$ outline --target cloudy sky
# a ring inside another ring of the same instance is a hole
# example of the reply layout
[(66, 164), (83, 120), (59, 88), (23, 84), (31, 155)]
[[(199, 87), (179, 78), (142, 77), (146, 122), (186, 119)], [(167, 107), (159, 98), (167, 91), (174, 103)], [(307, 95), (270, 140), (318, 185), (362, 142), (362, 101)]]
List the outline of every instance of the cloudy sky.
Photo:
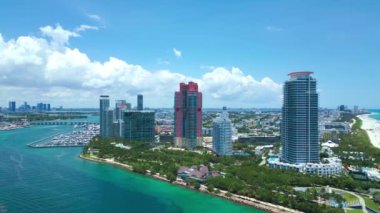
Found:
[(0, 25), (0, 106), (6, 106), (9, 100), (16, 100), (19, 105), (23, 100), (33, 105), (38, 102), (50, 102), (53, 106), (76, 107), (97, 107), (99, 94), (108, 94), (113, 99), (125, 99), (134, 105), (138, 93), (144, 94), (145, 107), (172, 107), (174, 93), (181, 81), (197, 81), (204, 94), (204, 107), (220, 107), (224, 105), (231, 107), (281, 107), (282, 84), (290, 72), (304, 70), (314, 71), (319, 83), (321, 107), (334, 107), (339, 104), (358, 105), (369, 108), (380, 108), (380, 98), (375, 96), (380, 89), (380, 1), (343, 1), (339, 0), (313, 1), (296, 0), (288, 1), (227, 1), (222, 4), (215, 1), (116, 1), (108, 2), (97, 0), (70, 0), (59, 2), (44, 0), (4, 1), (0, 9), (1, 18)]

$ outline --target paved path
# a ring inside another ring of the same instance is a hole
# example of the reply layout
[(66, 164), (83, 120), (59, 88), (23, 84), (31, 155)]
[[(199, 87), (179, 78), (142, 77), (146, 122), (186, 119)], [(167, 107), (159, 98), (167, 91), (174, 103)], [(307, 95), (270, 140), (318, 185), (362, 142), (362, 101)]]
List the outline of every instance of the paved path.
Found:
[(330, 189), (334, 189), (332, 190), (336, 191), (350, 194), (358, 198), (359, 201), (361, 206), (362, 206), (362, 210), (364, 213), (368, 213), (367, 209), (366, 208), (365, 200), (360, 196), (357, 194), (353, 192), (340, 189), (330, 187), (332, 188)]

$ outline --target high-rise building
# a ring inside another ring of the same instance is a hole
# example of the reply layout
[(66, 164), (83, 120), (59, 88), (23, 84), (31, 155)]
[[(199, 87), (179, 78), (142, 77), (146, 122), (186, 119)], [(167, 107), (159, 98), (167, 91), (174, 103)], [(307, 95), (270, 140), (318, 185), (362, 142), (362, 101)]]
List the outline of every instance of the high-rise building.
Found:
[(9, 106), (8, 110), (11, 112), (16, 112), (16, 102), (14, 101), (9, 101)]
[(151, 111), (148, 111), (130, 110), (125, 112), (124, 113), (124, 138), (128, 141), (153, 142), (154, 142), (155, 136), (155, 112)]
[(107, 95), (101, 95), (100, 98), (100, 136), (105, 137), (106, 137), (107, 119), (107, 110), (108, 110), (110, 105), (109, 96)]
[(212, 131), (212, 135), (213, 149), (217, 154), (218, 155), (232, 155), (232, 125), (230, 120), (228, 114), (226, 107), (223, 107), (223, 111), (219, 118), (214, 119), (212, 127), (213, 127)]
[(113, 122), (113, 137), (124, 137), (124, 121), (122, 119), (118, 119)]
[(105, 126), (104, 130), (105, 132), (105, 137), (114, 137), (116, 136), (114, 128), (115, 127), (114, 122), (115, 124), (114, 116), (115, 118), (115, 113), (113, 109), (108, 108), (108, 109), (105, 110), (106, 117), (105, 118), (105, 122), (104, 120)]
[(355, 105), (353, 109), (353, 113), (355, 114), (359, 114), (359, 106)]
[(193, 149), (197, 146), (202, 146), (202, 93), (198, 91), (198, 84), (193, 82), (189, 82), (188, 84), (180, 83), (180, 90), (175, 93), (174, 114), (175, 112), (175, 146)]
[(115, 118), (116, 120), (123, 119), (123, 112), (128, 109), (127, 106), (126, 101), (124, 100), (116, 100), (115, 109)]
[(51, 111), (51, 105), (49, 104), (47, 104), (47, 111)]
[(131, 110), (132, 108), (131, 103), (126, 103), (127, 110)]
[(137, 97), (137, 110), (143, 110), (143, 95), (139, 94)]
[(318, 112), (318, 105), (317, 80), (310, 76), (313, 72), (306, 71), (302, 72), (289, 73), (290, 79), (284, 83), (283, 100), (281, 133), (282, 155), (282, 160), (283, 162), (295, 164), (300, 163), (320, 163), (320, 147), (319, 140), (318, 119), (319, 119)]

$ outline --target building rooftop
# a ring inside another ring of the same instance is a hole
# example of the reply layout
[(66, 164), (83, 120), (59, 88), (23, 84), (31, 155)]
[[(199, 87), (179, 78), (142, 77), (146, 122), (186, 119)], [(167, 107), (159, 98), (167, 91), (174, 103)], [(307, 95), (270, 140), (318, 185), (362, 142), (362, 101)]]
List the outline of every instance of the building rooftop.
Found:
[(292, 77), (296, 77), (302, 75), (310, 75), (314, 73), (315, 72), (309, 71), (299, 71), (297, 72), (293, 72), (288, 74), (288, 76)]

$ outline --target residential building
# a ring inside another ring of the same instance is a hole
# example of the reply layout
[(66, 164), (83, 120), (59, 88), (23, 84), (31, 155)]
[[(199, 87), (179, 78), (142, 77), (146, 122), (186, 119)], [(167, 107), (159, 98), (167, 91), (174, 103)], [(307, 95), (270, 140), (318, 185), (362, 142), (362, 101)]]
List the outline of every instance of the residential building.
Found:
[(36, 107), (36, 109), (38, 112), (42, 112), (43, 110), (43, 103), (38, 103)]
[(14, 101), (9, 101), (9, 104), (8, 111), (12, 112), (16, 112), (16, 102)]
[(123, 112), (127, 110), (128, 108), (127, 109), (127, 104), (125, 100), (116, 100), (115, 107), (115, 118), (116, 120), (123, 119)]
[(230, 120), (228, 114), (226, 107), (223, 107), (223, 111), (219, 118), (214, 119), (212, 127), (213, 127), (212, 133), (213, 149), (217, 154), (222, 156), (225, 155), (232, 155), (232, 125)]
[(310, 75), (314, 72), (305, 71), (303, 72), (295, 72), (289, 74), (290, 80), (286, 81), (284, 85), (284, 93), (282, 113), (281, 138), (282, 150), (282, 162), (295, 164), (302, 163), (320, 163), (320, 148), (319, 141), (318, 118), (319, 120), (318, 112), (319, 108), (318, 104), (317, 81)]
[(330, 176), (339, 175), (342, 171), (342, 163), (340, 159), (336, 157), (324, 158), (324, 162), (316, 163), (305, 163), (297, 164), (282, 162), (276, 157), (270, 156), (268, 159), (268, 163), (269, 167), (273, 168), (284, 169), (288, 169), (295, 170), (302, 173), (311, 174), (322, 176)]
[(143, 110), (143, 95), (139, 94), (137, 97), (137, 110)]
[(113, 129), (113, 137), (124, 137), (124, 121), (122, 119), (118, 119), (114, 121), (113, 124), (112, 131)]
[(109, 108), (104, 111), (106, 116), (104, 121), (105, 127), (104, 132), (105, 130), (105, 137), (116, 137), (117, 134), (115, 134), (114, 126), (115, 120), (115, 111), (112, 109)]
[(155, 138), (155, 112), (151, 111), (148, 111), (130, 110), (125, 112), (124, 111), (124, 116), (123, 120), (124, 122), (124, 138), (130, 141), (153, 142), (154, 142)]
[(105, 137), (106, 137), (107, 119), (107, 110), (109, 109), (110, 105), (109, 96), (107, 95), (101, 95), (100, 98), (100, 136)]
[(126, 103), (126, 106), (127, 110), (131, 110), (132, 108), (132, 107), (131, 103)]
[(175, 92), (174, 114), (175, 128), (175, 145), (178, 147), (188, 148), (193, 149), (198, 146), (202, 146), (202, 93), (198, 91), (198, 84), (193, 82), (189, 82), (188, 84), (180, 83), (180, 90)]
[(353, 109), (353, 113), (356, 115), (359, 114), (360, 110), (359, 112), (359, 106), (355, 105)]

